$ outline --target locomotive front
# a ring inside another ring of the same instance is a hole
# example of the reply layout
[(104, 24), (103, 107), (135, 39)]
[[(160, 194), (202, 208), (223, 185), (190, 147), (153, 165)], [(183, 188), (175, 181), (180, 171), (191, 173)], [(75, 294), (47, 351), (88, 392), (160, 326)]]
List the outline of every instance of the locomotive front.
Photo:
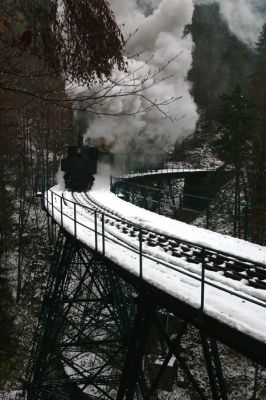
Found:
[(99, 156), (99, 150), (95, 147), (83, 145), (81, 146), (75, 146), (69, 147), (67, 156), (61, 160), (61, 170), (64, 172), (65, 188), (71, 191), (80, 192), (89, 190), (92, 186), (95, 178), (94, 178), (93, 174), (96, 174), (97, 170), (97, 164)]

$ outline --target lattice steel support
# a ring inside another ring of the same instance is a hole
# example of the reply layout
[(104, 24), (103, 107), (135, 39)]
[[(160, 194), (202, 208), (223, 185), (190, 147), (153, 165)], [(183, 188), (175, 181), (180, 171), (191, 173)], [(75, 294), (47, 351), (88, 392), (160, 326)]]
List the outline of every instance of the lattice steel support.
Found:
[(202, 346), (205, 359), (206, 362), (206, 366), (209, 378), (211, 390), (212, 392), (213, 400), (227, 400), (226, 386), (223, 375), (222, 367), (219, 355), (218, 349), (217, 342), (212, 338), (207, 337), (203, 332), (200, 332)]
[[(190, 338), (191, 328), (188, 322), (178, 318), (178, 309), (175, 317), (167, 308), (167, 303), (163, 309), (159, 298), (153, 296), (144, 284), (137, 281), (129, 285), (120, 276), (119, 269), (103, 260), (61, 229), (58, 233), (54, 254), (32, 353), (27, 382), (27, 400), (81, 400), (112, 399), (123, 400), (160, 399), (160, 392), (164, 386), (165, 376), (170, 373), (170, 388), (177, 380), (179, 375), (184, 377), (187, 387), (202, 400), (228, 400), (216, 342), (205, 335), (200, 328), (193, 328), (198, 339), (198, 352), (202, 354), (202, 360), (205, 366), (205, 379), (197, 377), (197, 366), (191, 364), (186, 348)], [(210, 386), (202, 387), (202, 382), (207, 384), (209, 375)]]
[(131, 316), (134, 312), (134, 307), (125, 284), (118, 278), (114, 279), (112, 272), (97, 256), (81, 245), (65, 232), (60, 229), (55, 248), (53, 261), (44, 298), (35, 341), (33, 348), (27, 382), (27, 400), (75, 399), (79, 398), (90, 399), (112, 398), (109, 393), (117, 389), (120, 378), (128, 335), (131, 325)]
[(122, 376), (117, 396), (117, 400), (133, 400), (136, 389), (138, 378), (140, 377), (142, 368), (141, 365), (145, 352), (145, 348), (149, 334), (156, 306), (151, 301), (148, 294), (141, 294), (137, 300), (137, 310), (129, 344), (126, 358), (123, 369)]

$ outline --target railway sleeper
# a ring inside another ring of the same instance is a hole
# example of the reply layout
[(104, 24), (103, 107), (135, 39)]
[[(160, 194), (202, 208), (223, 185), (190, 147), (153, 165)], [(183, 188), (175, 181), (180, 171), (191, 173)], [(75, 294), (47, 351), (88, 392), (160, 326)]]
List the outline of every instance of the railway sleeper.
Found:
[(225, 269), (228, 270), (235, 271), (233, 272), (240, 273), (248, 271), (246, 270), (248, 269), (242, 266), (236, 265), (237, 264), (226, 263)]
[(247, 277), (235, 272), (233, 271), (228, 270), (224, 271), (224, 276), (230, 278), (234, 280), (238, 280), (239, 281), (243, 279), (247, 279)]
[(217, 267), (219, 266), (214, 265), (211, 263), (206, 263), (205, 265), (205, 269), (214, 272), (212, 271), (216, 272), (221, 271), (221, 268)]
[(266, 290), (266, 283), (258, 280), (249, 280), (249, 286), (254, 287), (254, 288), (259, 289)]
[(262, 267), (254, 267), (255, 271), (256, 271), (256, 275), (259, 279), (263, 280), (266, 279), (266, 270)]

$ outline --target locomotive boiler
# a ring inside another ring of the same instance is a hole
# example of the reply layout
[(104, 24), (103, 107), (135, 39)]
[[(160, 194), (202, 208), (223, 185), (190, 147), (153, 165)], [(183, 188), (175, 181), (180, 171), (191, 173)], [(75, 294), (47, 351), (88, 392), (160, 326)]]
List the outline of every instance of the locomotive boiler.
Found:
[(92, 186), (95, 179), (93, 175), (97, 173), (97, 164), (99, 157), (99, 150), (93, 146), (82, 145), (80, 146), (72, 146), (68, 148), (68, 152), (66, 157), (61, 160), (61, 170), (64, 172), (65, 188), (72, 191), (80, 192), (89, 190)]

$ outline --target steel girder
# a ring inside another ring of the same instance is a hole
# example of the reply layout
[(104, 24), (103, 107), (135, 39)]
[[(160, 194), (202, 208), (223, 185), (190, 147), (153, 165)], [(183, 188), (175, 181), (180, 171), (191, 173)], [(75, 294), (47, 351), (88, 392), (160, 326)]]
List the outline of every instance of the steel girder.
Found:
[[(119, 384), (121, 366), (131, 322), (130, 315), (132, 307), (128, 293), (117, 277), (110, 277), (111, 271), (107, 269), (100, 259), (83, 247), (64, 231), (60, 230), (58, 236), (55, 248), (53, 261), (47, 285), (31, 358), (27, 382), (27, 399), (32, 400), (62, 398), (66, 399), (87, 398), (112, 398), (110, 394)], [(88, 395), (84, 393), (89, 386)]]
[[(188, 332), (191, 328), (187, 321), (183, 321), (158, 304), (153, 295), (143, 285), (129, 286), (111, 266), (60, 228), (58, 233), (50, 272), (31, 357), (27, 381), (26, 400), (50, 400), (63, 399), (67, 400), (106, 399), (129, 400), (160, 399), (165, 386), (178, 389), (181, 379), (184, 385), (200, 399), (227, 400), (226, 390), (216, 341), (206, 336), (200, 328), (194, 328), (194, 338), (198, 336), (197, 350), (202, 356), (193, 364), (189, 358), (187, 344), (191, 339)], [(169, 393), (170, 399), (175, 399), (175, 391), (172, 398)], [(197, 376), (197, 368), (201, 375)]]

